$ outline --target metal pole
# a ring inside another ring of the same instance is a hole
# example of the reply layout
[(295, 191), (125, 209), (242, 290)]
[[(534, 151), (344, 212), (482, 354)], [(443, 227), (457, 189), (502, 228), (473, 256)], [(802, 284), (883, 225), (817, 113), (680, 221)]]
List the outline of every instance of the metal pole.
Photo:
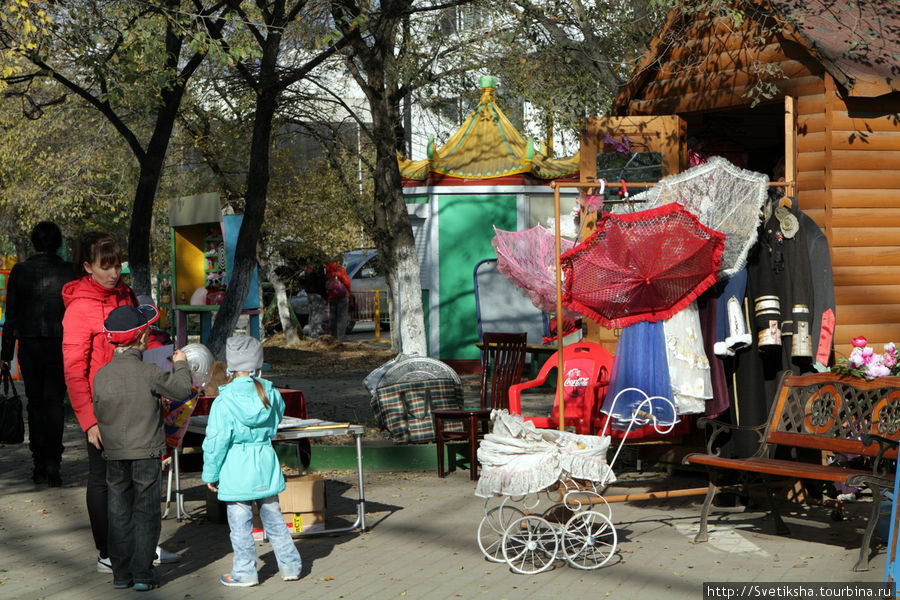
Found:
[(564, 430), (565, 426), (564, 417), (564, 385), (565, 375), (563, 371), (563, 333), (562, 284), (561, 267), (560, 196), (559, 186), (553, 181), (554, 197), (555, 244), (556, 307), (557, 341), (557, 394), (559, 410), (559, 430)]
[(362, 441), (362, 431), (354, 433), (356, 445), (359, 494), (358, 503), (358, 517), (360, 525), (360, 531), (366, 532), (365, 515), (365, 496), (364, 489), (363, 466)]

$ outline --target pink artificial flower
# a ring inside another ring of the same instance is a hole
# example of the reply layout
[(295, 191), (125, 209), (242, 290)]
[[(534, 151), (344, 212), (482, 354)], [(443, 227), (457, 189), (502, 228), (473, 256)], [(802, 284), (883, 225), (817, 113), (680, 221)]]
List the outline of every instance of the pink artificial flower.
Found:
[(867, 345), (867, 341), (865, 337), (861, 336), (858, 337), (853, 339), (851, 343), (854, 347), (861, 348), (865, 347)]
[(864, 364), (864, 360), (862, 354), (862, 349), (859, 347), (855, 347), (851, 352), (848, 361), (853, 368), (858, 369)]
[(889, 368), (892, 368), (897, 365), (898, 359), (896, 353), (886, 353), (883, 358), (883, 364)]
[(878, 363), (874, 363), (868, 365), (866, 369), (866, 374), (867, 378), (872, 379), (878, 377), (886, 376), (890, 374), (890, 369), (883, 364)]
[(874, 351), (871, 347), (861, 347), (861, 353), (862, 359), (864, 364), (870, 364), (877, 361), (876, 355)]

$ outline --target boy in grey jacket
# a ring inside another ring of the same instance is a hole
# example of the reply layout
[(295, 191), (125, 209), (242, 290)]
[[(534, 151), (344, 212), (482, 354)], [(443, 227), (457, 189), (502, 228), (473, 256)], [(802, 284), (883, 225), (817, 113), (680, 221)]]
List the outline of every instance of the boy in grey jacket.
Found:
[(152, 305), (120, 306), (111, 311), (104, 323), (108, 341), (116, 346), (112, 361), (98, 371), (93, 384), (93, 405), (99, 428), (104, 457), (107, 462), (107, 482), (109, 490), (109, 550), (115, 588), (122, 589), (133, 586), (136, 591), (147, 591), (159, 587), (153, 571), (153, 562), (161, 529), (160, 491), (161, 461), (165, 448), (161, 397), (185, 401), (191, 394), (191, 372), (184, 353), (177, 349), (173, 355), (174, 371), (169, 373), (155, 364), (142, 362), (142, 352), (147, 349), (150, 324), (158, 319), (159, 313)]

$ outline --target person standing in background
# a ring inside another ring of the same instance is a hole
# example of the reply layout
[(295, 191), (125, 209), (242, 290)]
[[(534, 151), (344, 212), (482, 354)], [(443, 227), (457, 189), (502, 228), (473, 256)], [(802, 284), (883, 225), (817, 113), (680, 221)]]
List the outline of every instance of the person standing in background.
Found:
[(349, 322), (349, 309), (351, 289), (351, 283), (345, 268), (337, 262), (332, 262), (327, 264), (325, 268), (326, 292), (328, 300), (329, 318), (329, 333), (338, 340), (344, 340)]
[(307, 335), (315, 339), (324, 332), (325, 318), (325, 312), (326, 283), (324, 266), (320, 263), (315, 263), (306, 266), (302, 280), (304, 289), (307, 295), (309, 318)]
[(35, 483), (46, 483), (51, 487), (59, 487), (61, 483), (60, 469), (63, 444), (65, 380), (63, 369), (62, 345), (64, 308), (61, 291), (64, 285), (73, 279), (72, 263), (64, 261), (57, 253), (62, 245), (62, 233), (54, 222), (42, 221), (32, 228), (30, 239), (36, 253), (24, 261), (12, 266), (7, 285), (7, 296), (0, 357), (0, 367), (9, 369), (18, 340), (18, 362), (27, 398), (29, 444), (34, 466), (32, 478)]

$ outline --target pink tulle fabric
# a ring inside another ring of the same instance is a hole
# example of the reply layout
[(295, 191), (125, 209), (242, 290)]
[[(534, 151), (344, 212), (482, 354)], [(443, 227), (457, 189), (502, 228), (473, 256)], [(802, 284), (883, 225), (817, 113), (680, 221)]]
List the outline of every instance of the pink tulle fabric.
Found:
[[(555, 233), (539, 224), (529, 229), (517, 232), (501, 230), (495, 227), (495, 235), (491, 243), (498, 257), (497, 267), (498, 271), (524, 293), (538, 309), (551, 314), (556, 314), (556, 280)], [(565, 252), (574, 247), (575, 242), (564, 238), (560, 238), (561, 252)], [(564, 318), (571, 319), (577, 318), (578, 313), (564, 308)]]

